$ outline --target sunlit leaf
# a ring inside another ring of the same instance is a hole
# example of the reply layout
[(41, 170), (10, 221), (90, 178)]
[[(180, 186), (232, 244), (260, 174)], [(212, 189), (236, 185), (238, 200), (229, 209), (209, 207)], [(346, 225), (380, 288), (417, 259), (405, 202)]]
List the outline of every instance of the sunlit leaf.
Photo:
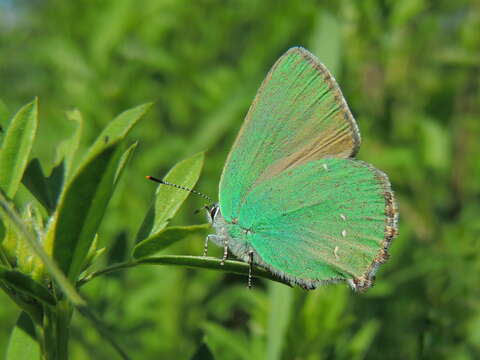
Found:
[(60, 200), (55, 220), (51, 224), (47, 238), (47, 250), (51, 247), (53, 256), (63, 271), (67, 274), (69, 279), (74, 281), (80, 272), (96, 232), (116, 185), (115, 179), (119, 166), (119, 162), (124, 152), (122, 148), (122, 141), (131, 129), (144, 114), (151, 104), (146, 104), (126, 111), (113, 120), (100, 135), (89, 151), (88, 155), (73, 177), (69, 182)]
[(18, 111), (11, 121), (7, 130), (0, 149), (0, 188), (4, 190), (8, 197), (13, 198), (20, 184), (24, 171), (26, 167), (35, 136), (37, 127), (37, 100), (26, 105)]
[[(137, 236), (137, 242), (156, 235), (167, 226), (171, 218), (173, 217), (190, 193), (186, 191), (169, 186), (160, 184), (157, 188), (154, 205), (150, 209), (145, 218)], [(166, 175), (163, 179), (164, 180), (177, 185), (189, 188), (193, 188), (197, 181), (200, 175), (204, 160), (204, 153), (199, 153), (176, 164)]]

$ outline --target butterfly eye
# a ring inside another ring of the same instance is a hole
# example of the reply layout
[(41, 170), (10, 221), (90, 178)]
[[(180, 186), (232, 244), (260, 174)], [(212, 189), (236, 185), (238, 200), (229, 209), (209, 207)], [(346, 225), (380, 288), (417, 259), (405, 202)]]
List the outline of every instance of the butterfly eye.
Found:
[(220, 208), (216, 205), (214, 205), (210, 210), (210, 216), (212, 220), (214, 220), (216, 216), (219, 209)]

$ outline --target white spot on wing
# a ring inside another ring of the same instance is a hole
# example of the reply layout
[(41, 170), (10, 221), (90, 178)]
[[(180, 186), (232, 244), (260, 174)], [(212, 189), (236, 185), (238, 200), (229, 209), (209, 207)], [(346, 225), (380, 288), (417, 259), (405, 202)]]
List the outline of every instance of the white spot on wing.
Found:
[(346, 230), (342, 230), (341, 235), (343, 236), (341, 237), (346, 237), (347, 231)]
[(340, 214), (341, 219), (345, 221), (346, 221), (346, 218), (344, 214)]

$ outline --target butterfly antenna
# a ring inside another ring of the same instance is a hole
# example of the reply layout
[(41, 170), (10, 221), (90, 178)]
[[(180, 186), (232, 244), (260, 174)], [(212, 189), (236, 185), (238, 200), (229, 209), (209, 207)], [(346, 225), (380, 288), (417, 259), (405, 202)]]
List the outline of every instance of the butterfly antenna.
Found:
[(171, 186), (175, 188), (190, 192), (194, 194), (198, 195), (209, 201), (211, 203), (213, 203), (213, 200), (208, 196), (193, 189), (188, 188), (186, 187), (171, 183), (161, 179), (156, 178), (152, 176), (146, 176), (146, 178), (152, 181), (165, 185)]

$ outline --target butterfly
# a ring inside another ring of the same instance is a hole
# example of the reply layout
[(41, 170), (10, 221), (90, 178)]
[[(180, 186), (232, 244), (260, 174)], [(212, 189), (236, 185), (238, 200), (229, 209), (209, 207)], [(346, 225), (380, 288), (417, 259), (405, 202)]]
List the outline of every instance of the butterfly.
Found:
[(387, 175), (366, 162), (354, 159), (359, 149), (361, 140), (359, 129), (333, 76), (315, 56), (302, 47), (293, 47), (280, 57), (268, 73), (257, 93), (226, 161), (219, 185), (219, 202), (207, 207), (207, 217), (217, 234), (208, 235), (205, 250), (209, 239), (224, 248), (223, 264), (229, 251), (242, 260), (266, 269), (290, 284), (312, 289), (329, 282), (347, 281), (354, 290), (364, 290), (372, 286), (377, 268), (387, 260), (389, 245), (398, 232), (398, 210)]

